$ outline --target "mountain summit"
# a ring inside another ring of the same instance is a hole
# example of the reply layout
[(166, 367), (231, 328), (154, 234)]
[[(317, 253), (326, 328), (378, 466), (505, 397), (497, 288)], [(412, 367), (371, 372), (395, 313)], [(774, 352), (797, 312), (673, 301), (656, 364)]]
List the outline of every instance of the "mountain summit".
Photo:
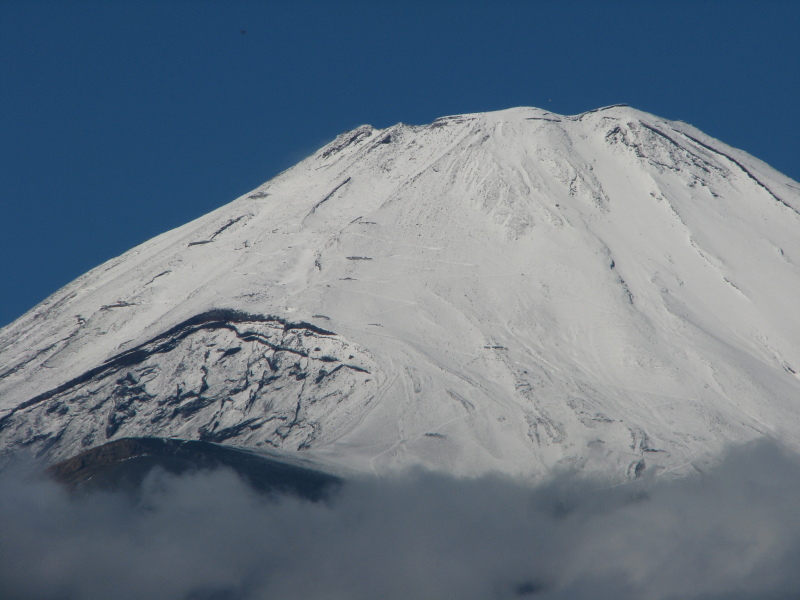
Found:
[(352, 469), (381, 472), (416, 464), (465, 475), (497, 470), (536, 477), (558, 467), (608, 473), (622, 480), (651, 472), (677, 476), (699, 469), (727, 443), (773, 435), (800, 449), (800, 185), (761, 162), (681, 122), (670, 121), (624, 106), (612, 106), (569, 117), (531, 108), (444, 117), (426, 126), (360, 127), (345, 134), (256, 190), (205, 216), (147, 242), (85, 274), (0, 331), (0, 450), (6, 457), (26, 448), (51, 463), (120, 437), (157, 436), (297, 451)]

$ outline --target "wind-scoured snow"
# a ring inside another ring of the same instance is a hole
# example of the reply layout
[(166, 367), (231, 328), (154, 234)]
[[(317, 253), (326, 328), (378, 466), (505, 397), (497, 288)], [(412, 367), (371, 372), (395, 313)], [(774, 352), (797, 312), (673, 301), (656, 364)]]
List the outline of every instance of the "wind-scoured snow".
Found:
[[(702, 468), (726, 443), (773, 435), (800, 449), (800, 185), (761, 162), (681, 122), (668, 121), (625, 106), (616, 106), (567, 117), (532, 108), (444, 117), (426, 126), (361, 127), (344, 135), (258, 189), (201, 218), (147, 242), (85, 274), (0, 332), (0, 447), (7, 456), (26, 448), (51, 461), (118, 437), (152, 435), (202, 439), (249, 446), (299, 450), (354, 469), (381, 472), (417, 464), (464, 475), (496, 470), (535, 477), (562, 466), (634, 478), (648, 472), (678, 476)], [(212, 314), (213, 327), (199, 327), (199, 316)]]

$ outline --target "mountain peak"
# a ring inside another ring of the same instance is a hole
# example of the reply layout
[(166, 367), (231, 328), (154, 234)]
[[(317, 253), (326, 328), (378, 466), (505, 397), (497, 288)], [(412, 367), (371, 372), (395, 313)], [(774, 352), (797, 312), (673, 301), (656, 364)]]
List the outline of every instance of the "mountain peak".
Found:
[(723, 444), (770, 434), (800, 445), (800, 411), (792, 400), (800, 391), (800, 321), (793, 300), (800, 296), (800, 186), (757, 160), (686, 125), (618, 104), (569, 117), (530, 107), (443, 117), (423, 126), (359, 127), (346, 133), (274, 179), (218, 210), (147, 242), (85, 274), (0, 332), (0, 448), (8, 456), (27, 447), (50, 462), (122, 437), (174, 437), (307, 453), (352, 468), (379, 472), (415, 464), (467, 474), (495, 470), (536, 476), (558, 467), (606, 471), (622, 479), (652, 472), (676, 475), (701, 467)]

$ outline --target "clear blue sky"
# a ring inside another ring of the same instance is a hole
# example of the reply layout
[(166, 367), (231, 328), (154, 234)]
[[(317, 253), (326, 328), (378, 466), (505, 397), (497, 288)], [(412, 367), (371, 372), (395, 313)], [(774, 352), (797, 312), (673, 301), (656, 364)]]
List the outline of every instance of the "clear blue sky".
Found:
[(367, 122), (381, 128), (401, 121), (420, 125), (443, 115), (530, 105), (569, 115), (620, 101), (667, 118), (682, 119), (800, 179), (800, 0), (772, 1), (513, 1), (277, 2), (133, 0), (0, 1), (0, 325), (8, 323), (75, 277), (153, 236), (208, 212), (259, 185), (347, 129)]

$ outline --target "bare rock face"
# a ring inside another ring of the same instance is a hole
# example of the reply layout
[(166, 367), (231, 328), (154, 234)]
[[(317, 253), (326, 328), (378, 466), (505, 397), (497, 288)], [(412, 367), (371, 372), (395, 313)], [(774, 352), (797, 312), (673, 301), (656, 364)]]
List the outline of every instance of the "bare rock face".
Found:
[(370, 361), (329, 331), (307, 323), (290, 323), (276, 317), (253, 316), (228, 310), (216, 310), (200, 314), (72, 379), (16, 407), (2, 418), (0, 426), (6, 450), (26, 448), (59, 460), (112, 439), (140, 435), (195, 438), (204, 441), (297, 450), (335, 439), (348, 429), (347, 414), (365, 410), (376, 390), (369, 376)]
[(445, 117), (426, 126), (358, 127), (254, 191), (205, 216), (147, 242), (80, 277), (0, 332), (0, 451), (4, 460), (24, 450), (51, 462), (116, 439), (145, 436), (170, 437), (303, 453), (358, 470), (378, 472), (418, 465), (466, 475), (495, 470), (534, 477), (558, 468), (605, 472), (623, 480), (651, 473), (675, 476), (703, 468), (724, 445), (770, 435), (800, 449), (800, 185), (752, 157), (690, 127), (623, 106), (616, 106), (567, 117), (532, 108)]
[(341, 478), (312, 463), (294, 460), (293, 456), (274, 451), (268, 452), (254, 452), (202, 441), (145, 437), (141, 438), (121, 438), (79, 453), (48, 468), (48, 474), (55, 480), (73, 490), (88, 492), (95, 490), (122, 491), (138, 496), (149, 474), (156, 468), (169, 473), (178, 474), (223, 468), (231, 469), (256, 490), (269, 494), (292, 494), (314, 501), (326, 498), (344, 482)]

